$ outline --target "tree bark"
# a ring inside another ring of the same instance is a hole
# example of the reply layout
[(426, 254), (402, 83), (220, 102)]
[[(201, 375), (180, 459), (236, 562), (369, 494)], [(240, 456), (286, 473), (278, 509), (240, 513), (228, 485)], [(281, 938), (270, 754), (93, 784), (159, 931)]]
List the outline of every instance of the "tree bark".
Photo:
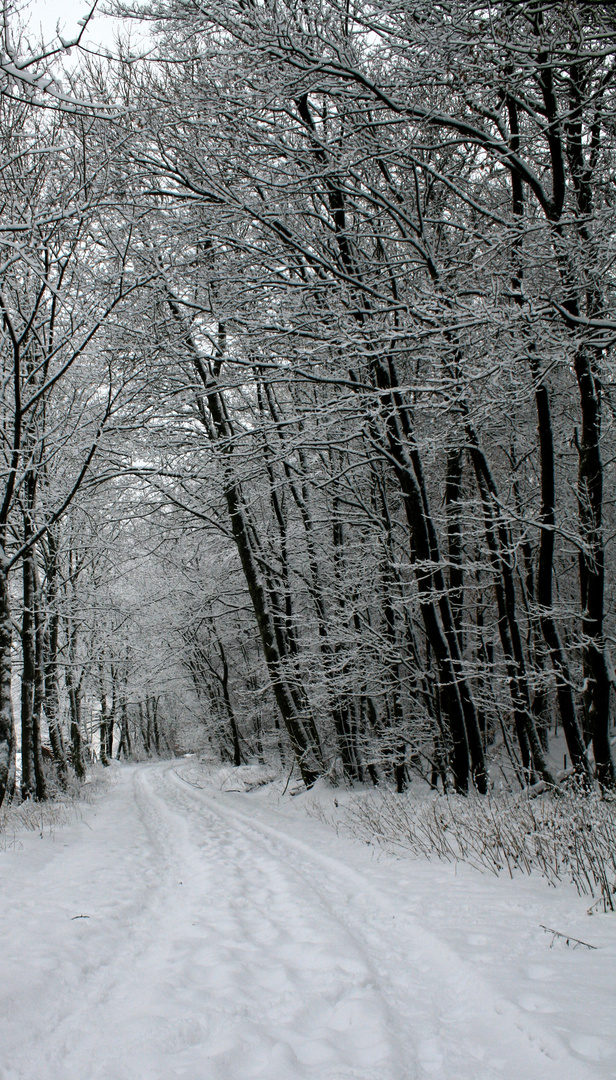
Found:
[[(16, 778), (16, 738), (11, 689), (12, 623), (8, 579), (4, 566), (0, 564), (0, 806), (13, 797)], [(4, 561), (3, 552), (0, 557)]]
[(35, 650), (34, 600), (33, 589), (32, 556), (29, 552), (22, 561), (23, 602), (22, 609), (22, 629), (21, 633), (22, 649), (21, 706), (21, 748), (22, 760), (21, 793), (22, 799), (36, 798), (34, 712)]
[(464, 590), (464, 580), (461, 514), (463, 447), (454, 447), (447, 452), (445, 491), (445, 504), (447, 516), (448, 564), (448, 580), (450, 600), (454, 625), (460, 641), (460, 647), (462, 651), (462, 621)]
[(101, 674), (100, 702), (101, 706), (101, 710), (99, 732), (100, 758), (102, 766), (109, 766), (110, 762), (108, 754), (108, 727), (109, 723), (108, 700)]
[(537, 380), (535, 396), (540, 454), (541, 509), (541, 527), (537, 579), (537, 601), (539, 606), (541, 630), (548, 649), (555, 676), (559, 713), (572, 763), (578, 773), (588, 780), (590, 774), (584, 743), (577, 718), (569, 669), (554, 617), (552, 592), (555, 525), (555, 490), (553, 438), (548, 391), (543, 380), (539, 379), (538, 362), (533, 358), (533, 374)]

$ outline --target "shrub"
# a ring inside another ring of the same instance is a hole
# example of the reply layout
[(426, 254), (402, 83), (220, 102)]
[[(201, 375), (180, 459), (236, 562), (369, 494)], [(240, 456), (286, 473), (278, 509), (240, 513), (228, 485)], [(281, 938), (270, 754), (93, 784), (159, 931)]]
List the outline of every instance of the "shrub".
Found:
[(597, 896), (604, 910), (616, 911), (616, 805), (598, 796), (571, 788), (557, 794), (547, 792), (538, 797), (494, 795), (485, 798), (436, 795), (426, 800), (387, 792), (354, 797), (347, 808), (346, 825), (353, 834), (392, 850), (402, 850), (447, 861), (463, 861), (483, 871), (488, 870), (497, 875), (503, 872), (541, 873), (552, 885), (564, 880), (572, 881), (581, 895)]

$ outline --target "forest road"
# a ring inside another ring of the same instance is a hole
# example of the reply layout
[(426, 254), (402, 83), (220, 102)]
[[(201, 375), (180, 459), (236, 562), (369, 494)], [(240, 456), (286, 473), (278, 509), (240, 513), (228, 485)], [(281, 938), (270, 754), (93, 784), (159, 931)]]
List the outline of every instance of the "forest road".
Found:
[[(209, 789), (189, 760), (114, 767), (112, 784), (84, 814), (84, 820), (57, 830), (53, 844), (32, 837), (28, 851), (3, 852), (0, 903), (9, 916), (1, 930), (0, 1080), (341, 1080), (587, 1080), (606, 1075), (567, 1052), (566, 1044), (492, 989), (470, 965), (406, 909), (404, 889), (382, 888), (371, 877), (365, 851), (306, 818), (305, 833), (250, 796)], [(317, 845), (313, 825), (323, 834)]]

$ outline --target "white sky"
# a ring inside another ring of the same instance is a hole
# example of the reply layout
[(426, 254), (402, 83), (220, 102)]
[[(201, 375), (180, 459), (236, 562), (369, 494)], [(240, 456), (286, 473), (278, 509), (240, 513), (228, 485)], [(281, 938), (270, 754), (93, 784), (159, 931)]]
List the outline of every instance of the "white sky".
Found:
[[(64, 40), (76, 37), (80, 29), (78, 23), (91, 9), (93, 0), (32, 0), (22, 14), (22, 18), (29, 23), (30, 32), (37, 36), (42, 32), (46, 43), (50, 44), (56, 37), (58, 28)], [(82, 41), (89, 48), (94, 49), (98, 46), (112, 50), (116, 33), (122, 21), (105, 15), (101, 12), (105, 6), (105, 0), (100, 0), (93, 19), (90, 22)]]

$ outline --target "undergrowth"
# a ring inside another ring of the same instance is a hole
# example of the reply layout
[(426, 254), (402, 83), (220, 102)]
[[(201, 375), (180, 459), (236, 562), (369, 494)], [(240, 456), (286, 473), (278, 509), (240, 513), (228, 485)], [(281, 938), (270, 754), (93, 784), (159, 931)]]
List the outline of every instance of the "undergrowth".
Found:
[(20, 847), (19, 835), (28, 832), (38, 833), (42, 837), (53, 837), (56, 829), (81, 818), (81, 805), (94, 802), (109, 782), (100, 769), (94, 769), (85, 783), (70, 777), (67, 790), (61, 790), (57, 785), (50, 782), (49, 787), (50, 798), (44, 801), (28, 799), (22, 802), (14, 800), (0, 806), (0, 852)]
[(79, 815), (76, 800), (55, 798), (44, 802), (40, 802), (28, 799), (22, 803), (11, 802), (0, 809), (0, 852), (19, 846), (19, 834), (26, 832), (38, 832), (41, 837), (53, 835), (57, 827), (62, 826), (75, 819)]
[(355, 796), (347, 807), (345, 825), (354, 835), (394, 851), (410, 851), (419, 856), (435, 857), (448, 862), (465, 862), (483, 871), (532, 874), (538, 872), (553, 885), (563, 881), (572, 881), (580, 895), (590, 896), (597, 901), (589, 910), (602, 906), (604, 911), (616, 911), (616, 803), (572, 789), (557, 795), (546, 793), (538, 797), (495, 795), (484, 797), (436, 796), (427, 800), (386, 792), (365, 797)]

